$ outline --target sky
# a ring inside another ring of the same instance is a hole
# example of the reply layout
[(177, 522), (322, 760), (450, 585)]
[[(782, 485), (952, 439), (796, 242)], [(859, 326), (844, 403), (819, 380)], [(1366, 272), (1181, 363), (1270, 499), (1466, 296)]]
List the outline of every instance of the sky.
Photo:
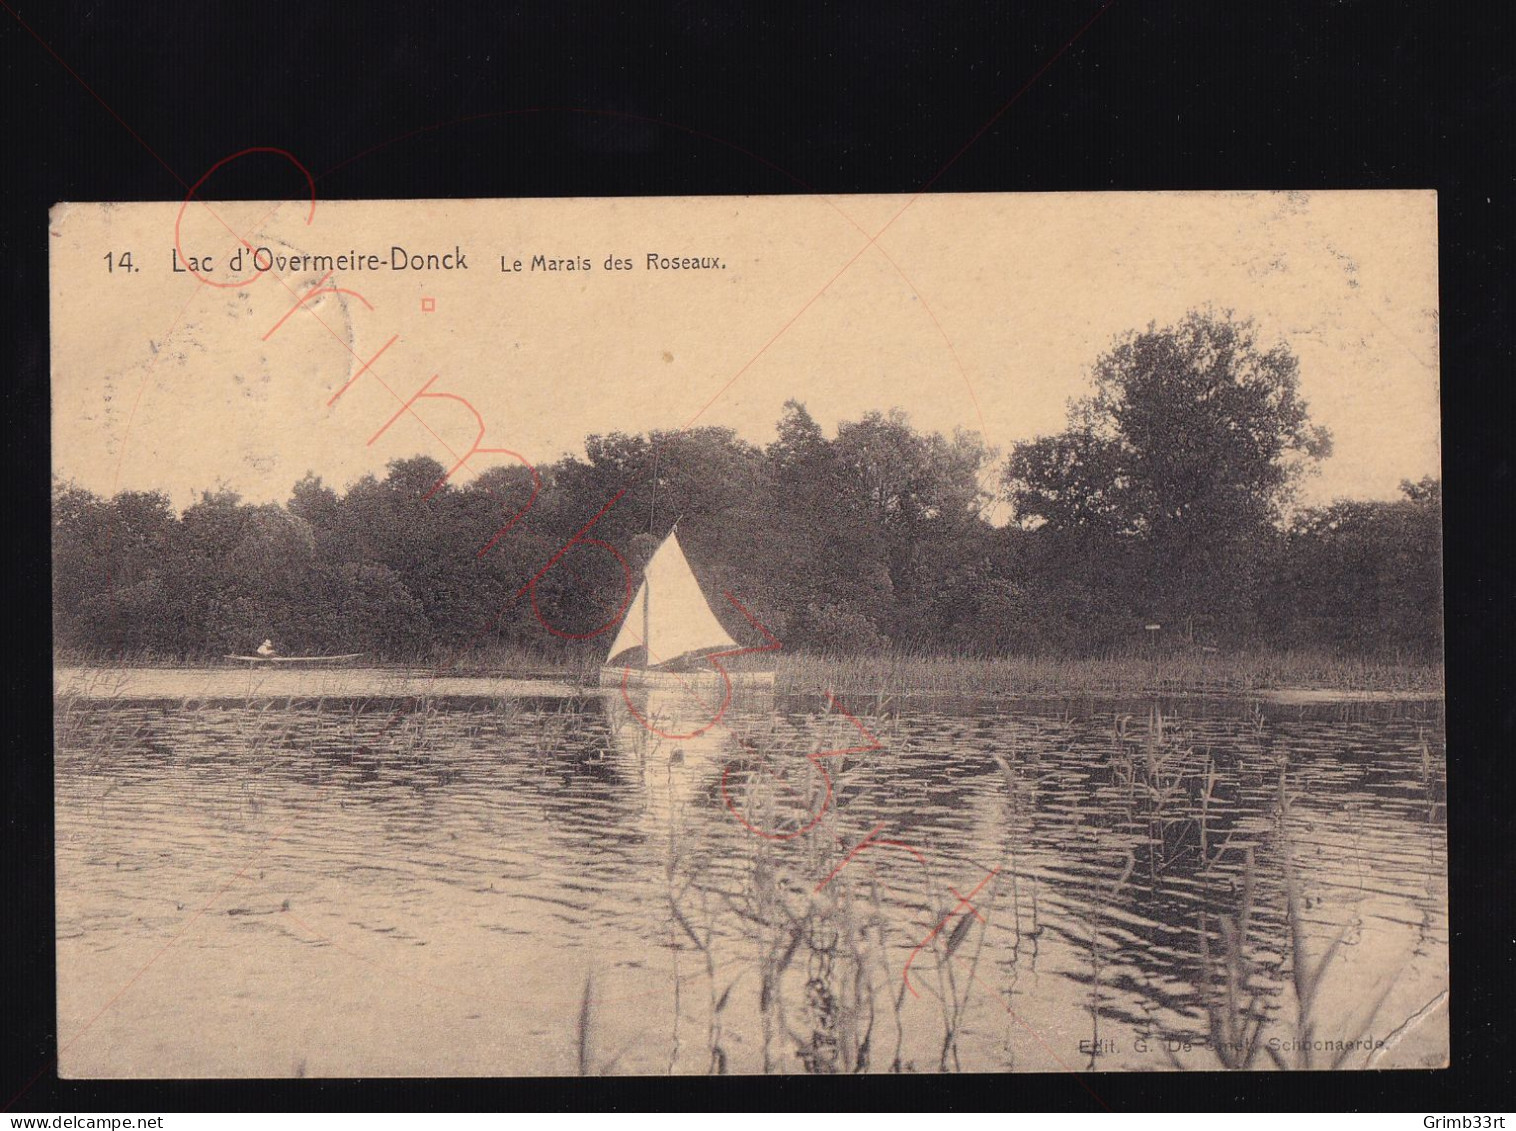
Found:
[[(827, 431), (868, 411), (902, 407), (920, 430), (974, 429), (999, 449), (1063, 427), (1069, 401), (1089, 392), (1091, 365), (1119, 336), (1206, 306), (1254, 320), (1261, 346), (1283, 341), (1299, 357), (1302, 398), (1334, 437), (1334, 453), (1302, 490), (1302, 502), (1395, 497), (1401, 480), (1439, 474), (1436, 200), (1428, 191), (1301, 193), (1133, 193), (379, 202), (222, 203), (61, 204), (51, 214), (54, 475), (99, 493), (161, 489), (181, 508), (204, 490), (228, 485), (252, 501), (282, 501), (307, 471), (339, 489), (396, 458), (428, 453), (448, 467), (477, 444), (470, 468), (581, 453), (586, 434), (719, 425), (762, 445), (771, 439), (785, 400), (801, 400)], [(339, 270), (323, 283), (323, 265), (285, 259), (261, 276), (231, 271), (234, 235), (278, 255), (379, 255), (384, 267)], [(466, 269), (390, 270), (393, 250), (464, 258)], [(705, 269), (648, 269), (648, 255), (720, 262)], [(531, 270), (533, 256), (590, 262), (590, 270)], [(632, 270), (606, 270), (607, 257), (633, 263)]]

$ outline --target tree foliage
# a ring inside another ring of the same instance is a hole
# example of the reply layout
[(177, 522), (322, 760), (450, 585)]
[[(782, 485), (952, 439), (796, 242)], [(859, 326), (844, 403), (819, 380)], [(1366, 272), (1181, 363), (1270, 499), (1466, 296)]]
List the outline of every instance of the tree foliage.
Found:
[(1298, 513), (1276, 544), (1275, 562), (1261, 599), (1260, 618), (1282, 625), (1288, 646), (1328, 646), (1349, 652), (1392, 648), (1415, 652), (1433, 648), (1441, 633), (1441, 553), (1442, 511), (1440, 482), (1429, 478), (1402, 484), (1403, 498), (1395, 501), (1344, 501)]
[(985, 519), (984, 475), (998, 457), (977, 435), (920, 433), (901, 412), (870, 413), (827, 436), (801, 403), (789, 401), (766, 449), (721, 428), (588, 436), (584, 453), (534, 470), (509, 462), (451, 476), (431, 457), (403, 458), (339, 491), (308, 474), (282, 505), (248, 503), (226, 490), (206, 492), (179, 515), (161, 494), (125, 492), (108, 501), (61, 482), (54, 489), (55, 640), (61, 649), (92, 654), (149, 653), (190, 657), (246, 652), (270, 635), (284, 652), (361, 652), (408, 661), (508, 643), (553, 655), (602, 655), (630, 583), (674, 524), (714, 609), (738, 641), (759, 642), (728, 593), (791, 649), (876, 650), (887, 646), (960, 652), (1081, 654), (1146, 643), (1144, 623), (1188, 624), (1197, 640), (1433, 652), (1440, 646), (1440, 492), (1434, 480), (1407, 485), (1404, 499), (1292, 511), (1292, 488), (1328, 445), (1298, 396), (1296, 361), (1281, 347), (1261, 350), (1248, 324), (1197, 314), (1175, 328), (1129, 335), (1096, 364), (1093, 394), (1075, 405), (1065, 432), (1016, 446), (1000, 471), (1018, 521), (1000, 528)]
[(1301, 478), (1331, 451), (1328, 432), (1312, 424), (1299, 391), (1298, 361), (1284, 344), (1263, 348), (1251, 323), (1223, 314), (1194, 311), (1176, 326), (1127, 334), (1094, 364), (1092, 394), (1072, 405), (1066, 430), (1016, 446), (1003, 472), (1003, 482), (1019, 521), (1113, 564), (1112, 582), (1137, 595), (1148, 616), (1190, 623), (1197, 615), (1238, 626), (1246, 621), (1257, 595), (1257, 547), (1286, 517)]

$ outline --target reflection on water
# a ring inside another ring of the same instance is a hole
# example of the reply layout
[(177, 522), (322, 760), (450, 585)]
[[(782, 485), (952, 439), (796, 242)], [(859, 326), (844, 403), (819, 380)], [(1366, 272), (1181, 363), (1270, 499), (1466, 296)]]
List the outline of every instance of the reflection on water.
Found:
[(1045, 702), (848, 715), (845, 703), (742, 698), (719, 720), (679, 697), (595, 695), (200, 699), (60, 699), (57, 772), (59, 995), (63, 1074), (71, 1076), (478, 1074), (836, 1071), (1382, 1066), (1440, 1063), (1446, 1058), (1447, 914), (1441, 704), (1257, 704), (1238, 700)]

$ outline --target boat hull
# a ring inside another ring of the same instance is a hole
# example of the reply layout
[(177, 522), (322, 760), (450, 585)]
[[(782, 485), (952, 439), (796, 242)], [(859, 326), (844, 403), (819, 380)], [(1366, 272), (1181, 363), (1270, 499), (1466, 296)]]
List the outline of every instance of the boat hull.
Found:
[[(722, 674), (714, 670), (691, 672), (671, 672), (603, 665), (599, 670), (599, 685), (603, 688), (618, 688), (624, 686), (636, 688), (687, 689), (703, 691), (723, 686)], [(776, 674), (771, 671), (740, 671), (727, 673), (733, 689), (773, 688)]]
[(303, 657), (290, 657), (226, 654), (226, 659), (252, 663), (283, 664), (293, 664), (338, 663), (360, 658), (363, 653), (340, 655)]

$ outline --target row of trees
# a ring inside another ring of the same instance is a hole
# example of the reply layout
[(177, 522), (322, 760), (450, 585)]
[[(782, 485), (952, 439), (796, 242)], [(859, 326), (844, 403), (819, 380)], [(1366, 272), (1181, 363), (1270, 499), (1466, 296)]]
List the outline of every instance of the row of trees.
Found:
[[(209, 492), (179, 515), (161, 494), (126, 492), (106, 501), (70, 484), (55, 486), (55, 634), (60, 647), (95, 652), (150, 652), (189, 656), (247, 650), (269, 635), (287, 652), (364, 650), (399, 660), (501, 642), (554, 652), (603, 649), (626, 584), (618, 559), (586, 538), (616, 547), (634, 572), (674, 523), (716, 609), (740, 640), (754, 635), (720, 594), (730, 592), (789, 648), (912, 649), (1077, 654), (1120, 648), (1161, 636), (1220, 645), (1258, 644), (1434, 654), (1440, 646), (1440, 492), (1434, 480), (1406, 486), (1402, 500), (1291, 509), (1299, 478), (1329, 452), (1329, 437), (1310, 424), (1287, 349), (1259, 350), (1250, 326), (1223, 315), (1194, 314), (1178, 327), (1131, 334), (1097, 362), (1093, 395), (1072, 406), (1066, 431), (1018, 445), (1004, 462), (973, 433), (921, 434), (897, 411), (845, 423), (829, 438), (799, 403), (788, 403), (773, 442), (761, 449), (720, 428), (588, 437), (584, 454), (533, 470), (507, 464), (453, 477), (428, 456), (398, 461), (340, 492), (307, 475), (284, 505), (245, 503), (229, 491)], [(996, 527), (985, 515), (997, 495), (1012, 504), (1014, 522)]]

